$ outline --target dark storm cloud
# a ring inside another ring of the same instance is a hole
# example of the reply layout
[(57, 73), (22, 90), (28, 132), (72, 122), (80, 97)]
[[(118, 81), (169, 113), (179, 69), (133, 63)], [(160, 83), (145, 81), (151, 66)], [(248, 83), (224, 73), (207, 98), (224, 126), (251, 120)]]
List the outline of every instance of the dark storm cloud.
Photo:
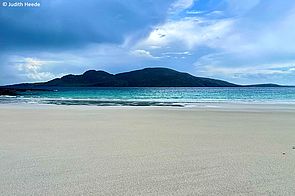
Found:
[(39, 0), (41, 7), (36, 8), (18, 7), (14, 8), (0, 7), (0, 47), (2, 50), (7, 49), (38, 49), (42, 48), (53, 49), (61, 49), (69, 47), (77, 47), (92, 43), (122, 43), (127, 36), (132, 33), (135, 38), (143, 36), (150, 30), (152, 26), (164, 20), (171, 1), (135, 0), (73, 0), (69, 1), (51, 0)]

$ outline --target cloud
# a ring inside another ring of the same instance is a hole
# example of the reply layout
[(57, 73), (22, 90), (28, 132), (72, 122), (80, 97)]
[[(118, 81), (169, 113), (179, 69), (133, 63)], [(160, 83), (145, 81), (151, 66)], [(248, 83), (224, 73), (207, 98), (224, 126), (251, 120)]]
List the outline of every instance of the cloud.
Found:
[(181, 52), (165, 52), (162, 54), (167, 55), (193, 55), (188, 51), (185, 51)]
[(138, 49), (138, 50), (131, 51), (131, 54), (136, 56), (139, 57), (154, 58), (158, 58), (156, 57), (155, 57), (152, 55), (151, 54), (149, 51), (143, 50)]
[(295, 62), (293, 61), (294, 62), (282, 63), (274, 64), (270, 64), (260, 65), (262, 64), (243, 67), (225, 67), (210, 65), (204, 66), (205, 71), (211, 74), (220, 74), (224, 75), (235, 76), (235, 78), (238, 74), (239, 76), (248, 75), (263, 75), (284, 74), (289, 74), (294, 73), (295, 67)]
[(0, 7), (1, 14), (0, 17), (0, 25), (1, 29), (0, 34), (0, 50), (17, 48), (28, 49), (44, 49), (51, 50), (55, 49), (60, 50), (84, 46), (90, 43), (111, 43), (119, 44), (123, 42), (127, 36), (135, 33), (139, 37), (143, 36), (149, 31), (151, 27), (165, 20), (166, 12), (173, 0), (162, 0), (156, 1), (144, 0), (140, 1), (134, 0), (128, 0), (124, 1), (118, 0), (90, 0), (86, 1), (82, 0), (63, 1), (55, 0), (39, 0), (41, 7), (32, 9), (27, 8), (11, 9)]
[(12, 62), (16, 67), (17, 71), (21, 72), (24, 76), (28, 79), (32, 81), (43, 81), (47, 80), (52, 79), (57, 76), (49, 72), (46, 72), (42, 71), (42, 67), (47, 64), (53, 63), (55, 62), (50, 61), (46, 61), (38, 59), (32, 58), (25, 58), (15, 57), (14, 61), (13, 59)]
[(189, 8), (194, 4), (194, 0), (178, 0), (170, 6), (169, 11), (170, 14), (174, 14)]
[(292, 84), (293, 80), (291, 79), (295, 77), (295, 59), (291, 59), (287, 58), (283, 60), (279, 57), (271, 61), (263, 59), (248, 59), (247, 56), (235, 56), (231, 54), (223, 53), (216, 53), (203, 56), (196, 61), (194, 65), (195, 65), (196, 73), (203, 76), (210, 77), (214, 76), (218, 78), (227, 80), (238, 83), (250, 84), (253, 83), (266, 83), (273, 82), (271, 83)]
[(204, 12), (204, 11), (190, 10), (189, 10), (185, 12), (187, 13), (185, 14), (192, 15), (197, 15), (205, 13)]
[(212, 21), (196, 17), (190, 17), (175, 21), (170, 21), (160, 26), (157, 26), (149, 35), (141, 44), (145, 46), (151, 46), (166, 47), (170, 45), (174, 45), (181, 46), (187, 49), (192, 49), (198, 46), (202, 46), (219, 47), (216, 43), (220, 43), (223, 37), (229, 34), (233, 25), (235, 21), (231, 19), (216, 20)]

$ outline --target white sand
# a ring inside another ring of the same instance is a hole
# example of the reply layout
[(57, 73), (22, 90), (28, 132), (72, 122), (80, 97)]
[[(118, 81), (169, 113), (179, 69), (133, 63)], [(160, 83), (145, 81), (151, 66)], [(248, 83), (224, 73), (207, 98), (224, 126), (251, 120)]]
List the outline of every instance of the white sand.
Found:
[(0, 195), (157, 195), (295, 195), (295, 152), (292, 148), (295, 144), (295, 110), (264, 110), (260, 109), (240, 111), (236, 110), (200, 109), (140, 108), (67, 107), (19, 106), (2, 106), (0, 108)]

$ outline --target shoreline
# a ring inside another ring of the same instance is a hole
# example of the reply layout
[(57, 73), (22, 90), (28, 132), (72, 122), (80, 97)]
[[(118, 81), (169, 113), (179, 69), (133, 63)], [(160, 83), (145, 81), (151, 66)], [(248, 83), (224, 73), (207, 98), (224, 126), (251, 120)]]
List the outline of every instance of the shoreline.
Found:
[(48, 109), (89, 109), (93, 110), (108, 109), (134, 109), (149, 110), (153, 109), (158, 110), (187, 110), (194, 111), (192, 110), (200, 111), (204, 110), (205, 111), (209, 110), (212, 111), (242, 111), (240, 112), (247, 111), (272, 111), (291, 112), (295, 112), (295, 104), (285, 103), (287, 104), (265, 103), (195, 103), (194, 105), (181, 107), (177, 106), (132, 106), (128, 105), (116, 106), (109, 105), (111, 106), (89, 105), (68, 105), (50, 104), (28, 103), (1, 103), (0, 108), (15, 108)]

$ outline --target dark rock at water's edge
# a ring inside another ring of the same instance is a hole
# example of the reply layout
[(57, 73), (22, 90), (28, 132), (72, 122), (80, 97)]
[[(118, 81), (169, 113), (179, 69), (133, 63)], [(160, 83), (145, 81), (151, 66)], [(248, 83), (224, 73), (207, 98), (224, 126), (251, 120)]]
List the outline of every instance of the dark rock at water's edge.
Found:
[(68, 75), (45, 82), (37, 83), (29, 83), (10, 85), (4, 88), (23, 89), (44, 89), (58, 87), (281, 87), (281, 86), (274, 84), (243, 85), (239, 85), (221, 80), (214, 79), (202, 77), (198, 77), (185, 73), (166, 68), (146, 68), (144, 69), (138, 70), (116, 74), (111, 74), (107, 72), (103, 71), (90, 70), (80, 75)]
[(32, 93), (40, 91), (51, 91), (46, 89), (33, 88), (29, 88), (31, 89), (27, 88), (24, 84), (23, 88), (19, 87), (14, 88), (12, 87), (5, 88), (1, 87), (0, 88), (0, 96), (14, 96), (21, 95), (23, 93)]
[(14, 96), (18, 95), (16, 90), (12, 89), (1, 89), (0, 87), (0, 95), (4, 96), (2, 95), (9, 96)]

